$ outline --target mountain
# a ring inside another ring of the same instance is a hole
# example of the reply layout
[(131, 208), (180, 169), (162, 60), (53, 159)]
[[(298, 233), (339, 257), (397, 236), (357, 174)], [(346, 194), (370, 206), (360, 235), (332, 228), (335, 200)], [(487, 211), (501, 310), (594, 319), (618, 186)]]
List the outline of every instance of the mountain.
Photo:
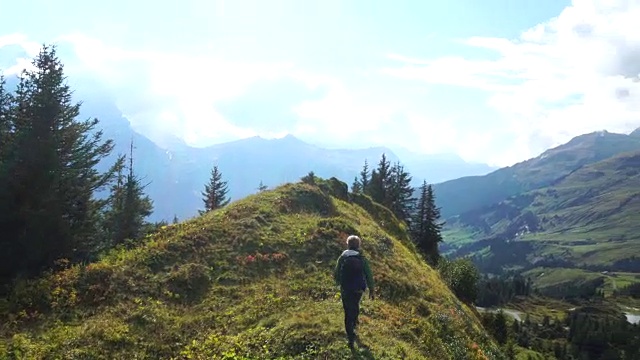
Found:
[(146, 191), (154, 202), (153, 221), (170, 220), (175, 216), (183, 220), (196, 215), (203, 206), (201, 193), (214, 165), (218, 166), (228, 184), (230, 199), (235, 200), (256, 192), (260, 182), (270, 187), (297, 180), (312, 170), (320, 177), (337, 177), (350, 184), (361, 170), (366, 159), (373, 168), (384, 152), (391, 162), (401, 161), (413, 176), (415, 184), (419, 185), (423, 179), (432, 182), (457, 176), (483, 173), (488, 170), (482, 165), (466, 163), (458, 157), (424, 157), (414, 154), (410, 156), (410, 165), (406, 163), (387, 147), (374, 147), (363, 149), (326, 149), (306, 143), (291, 135), (279, 139), (249, 138), (202, 148), (190, 147), (178, 138), (171, 138), (163, 143), (167, 148), (162, 148), (144, 136), (134, 131), (129, 122), (115, 105), (115, 100), (99, 89), (79, 87), (77, 91), (79, 100), (82, 100), (81, 118), (97, 117), (100, 121), (98, 128), (103, 131), (105, 138), (113, 139), (115, 143), (114, 153), (100, 164), (100, 170), (106, 170), (115, 160), (118, 154), (129, 154), (131, 140), (134, 144), (134, 168), (137, 174), (142, 177), (147, 185)]
[[(474, 308), (459, 302), (435, 270), (424, 263), (417, 254), (402, 224), (385, 208), (360, 195), (348, 198), (345, 184), (333, 179), (315, 186), (299, 183), (289, 184), (242, 199), (224, 208), (179, 224), (167, 226), (130, 249), (114, 249), (100, 261), (58, 270), (39, 279), (22, 282), (0, 308), (0, 358), (22, 357), (32, 359), (57, 358), (125, 359), (209, 359), (213, 358), (344, 359), (446, 359), (479, 358), (504, 359), (482, 325)], [(370, 260), (376, 283), (376, 300), (363, 299), (359, 330), (361, 342), (354, 357), (348, 349), (343, 329), (343, 311), (331, 273), (348, 234), (359, 234), (364, 239), (363, 248)]]
[[(391, 149), (384, 147), (374, 147), (363, 149), (326, 149), (306, 143), (291, 135), (279, 139), (249, 138), (202, 148), (191, 147), (175, 136), (165, 136), (161, 147), (133, 129), (129, 121), (116, 106), (115, 98), (103, 89), (86, 82), (71, 83), (74, 90), (74, 101), (81, 102), (80, 119), (97, 118), (101, 121), (96, 130), (103, 130), (103, 139), (113, 139), (115, 146), (113, 153), (99, 164), (99, 170), (105, 171), (113, 164), (119, 154), (129, 154), (130, 146), (133, 141), (134, 170), (147, 185), (146, 192), (154, 202), (154, 211), (151, 221), (169, 221), (176, 216), (181, 219), (193, 217), (203, 208), (202, 192), (214, 165), (218, 166), (228, 184), (230, 199), (235, 200), (256, 192), (260, 182), (270, 187), (297, 180), (312, 170), (320, 177), (336, 177), (351, 183), (361, 170), (365, 160), (374, 168), (384, 152), (390, 162), (400, 161), (413, 177), (415, 186), (419, 186), (423, 180), (433, 183), (467, 175), (476, 175), (488, 173), (492, 169), (482, 164), (471, 164), (454, 155), (420, 155), (401, 149), (402, 157), (397, 156)], [(19, 80), (15, 75), (6, 78), (8, 91), (15, 88)], [(99, 196), (106, 196), (108, 189), (104, 189)]]
[(435, 184), (434, 189), (437, 199), (438, 206), (442, 207), (442, 214), (445, 218), (481, 208), (504, 200), (511, 196), (550, 185), (562, 179), (583, 166), (591, 164), (621, 153), (629, 151), (640, 150), (640, 137), (636, 136), (601, 131), (575, 137), (567, 143), (548, 150), (539, 156), (495, 171), (483, 176), (470, 176)]
[[(454, 210), (467, 210), (451, 216), (452, 208), (448, 209), (444, 234), (445, 239), (441, 251), (453, 256), (473, 256), (483, 272), (500, 273), (506, 270), (515, 270), (534, 277), (536, 285), (549, 291), (581, 281), (593, 281), (610, 292), (627, 283), (637, 282), (640, 275), (640, 223), (636, 220), (640, 209), (640, 137), (600, 132), (580, 136), (561, 146), (547, 151), (537, 158), (495, 172), (485, 177), (461, 179), (449, 183), (460, 187), (465, 186), (465, 194), (475, 199)], [(478, 197), (478, 192), (492, 196)]]

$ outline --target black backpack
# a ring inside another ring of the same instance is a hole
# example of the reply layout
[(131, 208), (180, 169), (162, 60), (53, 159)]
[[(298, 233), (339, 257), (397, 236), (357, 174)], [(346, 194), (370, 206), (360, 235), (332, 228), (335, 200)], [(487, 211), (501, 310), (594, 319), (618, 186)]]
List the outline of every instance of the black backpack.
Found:
[(342, 285), (347, 288), (354, 289), (358, 289), (362, 288), (365, 283), (364, 274), (364, 266), (363, 261), (360, 255), (353, 256), (348, 256), (344, 258), (342, 266), (342, 274), (341, 272)]

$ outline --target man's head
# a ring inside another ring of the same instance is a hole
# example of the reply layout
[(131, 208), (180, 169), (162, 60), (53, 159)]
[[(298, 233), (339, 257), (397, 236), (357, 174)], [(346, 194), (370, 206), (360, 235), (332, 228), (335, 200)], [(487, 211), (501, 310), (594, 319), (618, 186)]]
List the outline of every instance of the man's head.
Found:
[(354, 235), (352, 235), (348, 237), (346, 242), (347, 242), (348, 249), (353, 250), (357, 250), (359, 249), (361, 244), (361, 240), (358, 236)]

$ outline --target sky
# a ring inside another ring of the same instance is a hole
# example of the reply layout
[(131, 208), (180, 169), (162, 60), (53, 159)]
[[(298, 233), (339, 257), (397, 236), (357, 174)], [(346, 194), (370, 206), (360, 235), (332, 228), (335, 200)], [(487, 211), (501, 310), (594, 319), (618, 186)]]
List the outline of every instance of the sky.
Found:
[(307, 142), (330, 148), (401, 147), (423, 154), (454, 153), (469, 161), (504, 167), (533, 157), (578, 135), (601, 130), (628, 134), (640, 125), (640, 0), (522, 0), (376, 1), (214, 0), (148, 1), (114, 0), (109, 2), (28, 0), (0, 0), (0, 69), (8, 75), (25, 67), (43, 44), (55, 44), (70, 84), (80, 89), (102, 89), (137, 130), (162, 145), (175, 136), (194, 146), (205, 146), (258, 135), (269, 139), (291, 134)]

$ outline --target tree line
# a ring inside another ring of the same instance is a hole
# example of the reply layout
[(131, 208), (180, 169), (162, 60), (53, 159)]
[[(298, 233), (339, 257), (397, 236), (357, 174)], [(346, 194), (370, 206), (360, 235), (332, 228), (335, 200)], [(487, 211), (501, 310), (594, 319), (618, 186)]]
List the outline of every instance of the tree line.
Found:
[(351, 188), (353, 193), (361, 193), (370, 196), (373, 200), (390, 209), (399, 220), (404, 221), (407, 225), (412, 239), (427, 262), (433, 265), (437, 265), (440, 258), (438, 246), (443, 240), (441, 233), (444, 223), (440, 219), (440, 208), (436, 206), (434, 192), (431, 184), (424, 181), (418, 190), (411, 185), (413, 178), (398, 161), (392, 165), (383, 152), (376, 168), (370, 169), (366, 159), (359, 175), (355, 177)]
[(602, 311), (595, 306), (584, 306), (568, 312), (564, 319), (552, 319), (547, 315), (543, 317), (541, 322), (535, 322), (528, 314), (523, 321), (509, 320), (508, 316), (502, 311), (495, 313), (482, 313), (481, 318), (483, 325), (502, 347), (508, 359), (520, 359), (527, 355), (522, 354), (517, 348), (534, 350), (540, 357), (535, 355), (531, 358), (539, 358), (565, 360), (626, 360), (637, 359), (640, 355), (640, 327), (629, 323), (620, 312), (616, 314), (606, 310)]
[[(79, 119), (81, 103), (72, 102), (72, 91), (66, 83), (63, 64), (57, 56), (55, 47), (43, 46), (39, 53), (31, 62), (32, 66), (19, 74), (17, 86), (12, 90), (7, 88), (6, 79), (0, 75), (0, 283), (8, 285), (15, 277), (30, 277), (61, 264), (93, 261), (105, 250), (137, 240), (167, 223), (151, 223), (146, 220), (153, 210), (153, 202), (144, 192), (146, 185), (134, 172), (133, 141), (128, 155), (120, 154), (103, 174), (96, 170), (96, 165), (107, 160), (114, 150), (113, 140), (104, 138), (102, 131), (98, 129), (99, 119)], [(206, 211), (228, 204), (226, 182), (222, 181), (220, 172), (214, 167), (211, 181), (206, 185), (203, 194)], [(97, 196), (106, 190), (107, 196)]]
[[(440, 219), (440, 208), (436, 206), (434, 192), (431, 184), (424, 181), (421, 186), (417, 189), (412, 186), (412, 177), (399, 162), (391, 164), (384, 152), (376, 168), (370, 169), (366, 159), (359, 176), (355, 178), (350, 192), (368, 195), (374, 201), (388, 208), (398, 219), (406, 223), (412, 239), (427, 262), (436, 267), (441, 258), (438, 246), (443, 240), (441, 232), (444, 223)], [(225, 206), (231, 201), (228, 197), (228, 184), (218, 167), (214, 166), (211, 172), (210, 178), (202, 194), (205, 209), (198, 212), (202, 214)], [(303, 183), (315, 184), (315, 173), (311, 171), (300, 179)], [(260, 192), (267, 190), (267, 186), (261, 181), (257, 189)]]

